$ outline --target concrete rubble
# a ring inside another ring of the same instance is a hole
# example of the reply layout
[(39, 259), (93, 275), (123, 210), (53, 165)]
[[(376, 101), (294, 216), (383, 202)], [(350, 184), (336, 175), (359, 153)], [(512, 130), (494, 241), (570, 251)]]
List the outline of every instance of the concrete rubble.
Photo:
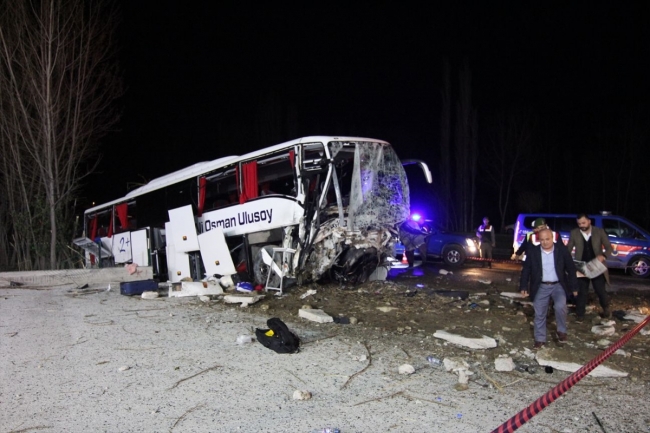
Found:
[(438, 330), (433, 335), (434, 337), (442, 339), (454, 344), (472, 349), (488, 349), (497, 347), (497, 341), (493, 338), (485, 336), (478, 338), (468, 338), (457, 334), (453, 334), (443, 330)]
[[(544, 366), (549, 366), (555, 369), (568, 372), (574, 372), (580, 369), (583, 365), (573, 362), (565, 361), (560, 358), (567, 355), (560, 351), (550, 348), (545, 348), (538, 351), (536, 355), (536, 359), (539, 365)], [(588, 374), (588, 376), (595, 377), (627, 377), (628, 373), (601, 365), (600, 365)]]
[(242, 307), (246, 307), (257, 302), (265, 297), (265, 295), (257, 295), (235, 294), (229, 294), (231, 295), (226, 295), (223, 299), (225, 303), (240, 303)]
[(320, 323), (329, 323), (334, 322), (333, 317), (329, 315), (322, 310), (318, 309), (311, 309), (313, 308), (305, 309), (303, 308), (299, 310), (299, 317), (315, 322)]
[(415, 369), (412, 365), (408, 364), (404, 364), (399, 366), (398, 371), (400, 375), (409, 375), (415, 373)]
[(494, 365), (496, 370), (499, 371), (506, 371), (504, 372), (512, 371), (515, 369), (515, 365), (511, 357), (510, 357), (506, 355), (500, 355), (499, 357), (494, 360)]

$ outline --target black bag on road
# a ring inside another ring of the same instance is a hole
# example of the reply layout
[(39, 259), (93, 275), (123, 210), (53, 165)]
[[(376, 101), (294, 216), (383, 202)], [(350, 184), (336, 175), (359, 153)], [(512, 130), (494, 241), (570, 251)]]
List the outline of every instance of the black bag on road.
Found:
[(257, 341), (266, 347), (280, 354), (293, 353), (297, 352), (299, 349), (300, 339), (293, 333), (289, 330), (285, 323), (278, 318), (271, 318), (267, 320), (267, 325), (270, 329), (261, 329), (257, 328), (255, 332)]

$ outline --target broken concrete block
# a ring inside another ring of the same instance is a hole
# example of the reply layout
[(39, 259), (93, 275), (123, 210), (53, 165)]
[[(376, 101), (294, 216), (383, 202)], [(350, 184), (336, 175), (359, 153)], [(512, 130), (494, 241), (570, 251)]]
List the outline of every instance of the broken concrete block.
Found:
[(485, 336), (478, 338), (470, 338), (455, 334), (452, 334), (448, 332), (443, 330), (439, 330), (434, 333), (433, 336), (450, 342), (454, 344), (472, 349), (486, 349), (493, 348), (497, 347), (497, 343), (495, 339)]
[(409, 375), (414, 373), (415, 372), (415, 368), (411, 365), (409, 364), (404, 364), (400, 366), (399, 366), (398, 370), (400, 375)]
[(602, 347), (608, 347), (611, 343), (611, 341), (607, 339), (601, 339), (596, 342), (596, 345)]
[(155, 291), (146, 291), (142, 293), (141, 298), (144, 299), (154, 299), (159, 297), (159, 293)]
[(603, 336), (607, 336), (612, 335), (615, 333), (615, 327), (611, 326), (598, 325), (591, 328), (591, 332), (597, 335)]
[(197, 282), (191, 281), (182, 281), (179, 283), (174, 283), (169, 285), (169, 297), (181, 297), (194, 296), (215, 295), (219, 295), (223, 294), (223, 288), (215, 281), (201, 281)]
[[(549, 366), (555, 369), (568, 372), (575, 372), (583, 366), (574, 362), (563, 361), (563, 357), (566, 355), (564, 352), (550, 348), (545, 348), (538, 351), (536, 355), (537, 362), (542, 366)], [(629, 373), (600, 365), (588, 374), (588, 376), (595, 377), (627, 377)]]
[(453, 274), (453, 272), (448, 271), (444, 269), (440, 269), (439, 272), (442, 275)]
[(449, 358), (443, 358), (443, 364), (447, 372), (455, 372), (461, 369), (468, 369), (469, 365), (463, 358), (457, 357), (453, 357)]
[(265, 297), (265, 295), (256, 295), (236, 294), (233, 294), (224, 296), (224, 303), (242, 303), (241, 307), (246, 307), (257, 302)]
[(299, 309), (299, 317), (312, 321), (319, 323), (329, 323), (334, 321), (333, 317), (329, 315), (322, 310), (318, 309)]
[(496, 371), (513, 371), (515, 367), (515, 365), (511, 357), (502, 355), (495, 359), (494, 363)]
[(293, 394), (293, 399), (296, 400), (307, 400), (311, 399), (312, 395), (309, 391), (301, 390), (295, 390)]
[(382, 307), (378, 307), (376, 308), (382, 312), (386, 313), (398, 309), (395, 307), (383, 306)]
[(469, 381), (469, 376), (473, 374), (474, 373), (466, 369), (459, 369), (458, 372), (458, 383), (467, 385)]
[(524, 298), (528, 296), (524, 296), (521, 292), (502, 292), (501, 291), (500, 296), (508, 298)]
[(300, 296), (300, 299), (304, 299), (309, 296), (316, 294), (318, 292), (315, 290), (311, 289), (309, 290)]
[(632, 310), (628, 310), (623, 317), (623, 320), (632, 321), (636, 323), (639, 323), (643, 321), (647, 316), (638, 312), (639, 311)]

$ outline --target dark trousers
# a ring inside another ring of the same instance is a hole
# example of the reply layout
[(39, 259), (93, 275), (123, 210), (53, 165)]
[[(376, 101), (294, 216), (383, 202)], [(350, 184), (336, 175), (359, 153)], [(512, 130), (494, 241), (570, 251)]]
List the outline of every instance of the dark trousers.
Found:
[(580, 317), (584, 316), (588, 297), (588, 292), (590, 281), (593, 286), (594, 290), (598, 297), (601, 306), (603, 310), (607, 309), (609, 304), (606, 289), (606, 280), (604, 275), (600, 275), (594, 279), (584, 278), (578, 278), (578, 295), (576, 299), (576, 315)]

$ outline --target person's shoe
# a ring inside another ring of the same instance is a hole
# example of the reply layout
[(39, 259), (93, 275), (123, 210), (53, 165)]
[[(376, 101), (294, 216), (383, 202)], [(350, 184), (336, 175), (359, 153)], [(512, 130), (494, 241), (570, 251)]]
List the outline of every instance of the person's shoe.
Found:
[(608, 307), (603, 309), (602, 317), (606, 319), (610, 319), (612, 316), (611, 312)]
[(575, 320), (575, 323), (581, 324), (583, 323), (585, 319), (584, 316), (577, 316)]
[(568, 341), (568, 337), (566, 333), (563, 333), (558, 331), (557, 333), (558, 341), (561, 343), (565, 343)]
[(534, 343), (533, 350), (537, 350), (541, 348), (545, 345), (545, 342), (541, 342), (537, 341)]

